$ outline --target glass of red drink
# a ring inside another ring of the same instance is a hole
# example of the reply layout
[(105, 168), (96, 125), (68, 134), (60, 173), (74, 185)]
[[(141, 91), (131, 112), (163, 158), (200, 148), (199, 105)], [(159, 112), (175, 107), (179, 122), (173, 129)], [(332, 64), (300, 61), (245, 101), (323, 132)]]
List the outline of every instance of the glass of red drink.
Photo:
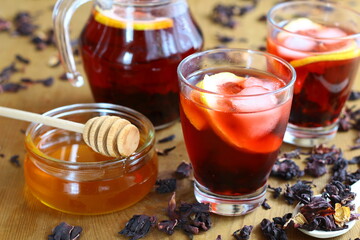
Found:
[(294, 89), (294, 97), (288, 127), (283, 141), (297, 145), (308, 147), (323, 143), (333, 138), (337, 132), (339, 116), (351, 91), (359, 63), (360, 49), (360, 14), (350, 9), (332, 3), (316, 1), (292, 1), (276, 5), (268, 12), (268, 27), (267, 48), (269, 52), (286, 60), (296, 69), (297, 77)]
[[(176, 69), (181, 60), (187, 56), (201, 49), (203, 42), (202, 35), (198, 26), (195, 22), (190, 13), (186, 0), (98, 0), (94, 2), (91, 14), (79, 38), (79, 49), (82, 57), (84, 69), (96, 102), (104, 102), (113, 103), (133, 108), (148, 117), (157, 130), (168, 126), (179, 119), (178, 97), (179, 89), (176, 74)], [(55, 30), (60, 50), (70, 78), (77, 84), (82, 77), (76, 70), (73, 61), (70, 44), (65, 38), (69, 36), (67, 31), (68, 17), (83, 0), (59, 0), (54, 10)]]
[(180, 85), (180, 114), (184, 138), (188, 154), (193, 166), (195, 179), (195, 196), (199, 202), (209, 203), (213, 212), (223, 215), (243, 215), (253, 210), (263, 202), (265, 196), (267, 180), (280, 148), (290, 112), (295, 77), (295, 71), (288, 63), (277, 57), (267, 53), (242, 49), (216, 49), (193, 54), (183, 60), (178, 67), (178, 74)]

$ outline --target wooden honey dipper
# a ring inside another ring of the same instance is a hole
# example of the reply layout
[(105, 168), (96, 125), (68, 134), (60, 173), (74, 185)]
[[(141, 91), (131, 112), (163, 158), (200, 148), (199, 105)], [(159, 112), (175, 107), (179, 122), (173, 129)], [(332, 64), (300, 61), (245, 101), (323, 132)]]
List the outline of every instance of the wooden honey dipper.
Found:
[(84, 124), (79, 123), (34, 113), (0, 106), (0, 116), (31, 122), (34, 122), (83, 134), (83, 138), (86, 144), (95, 151), (106, 156), (119, 157), (123, 156), (124, 157), (130, 156), (137, 149), (140, 139), (140, 134), (138, 128), (127, 120), (116, 116), (103, 116), (91, 118)]

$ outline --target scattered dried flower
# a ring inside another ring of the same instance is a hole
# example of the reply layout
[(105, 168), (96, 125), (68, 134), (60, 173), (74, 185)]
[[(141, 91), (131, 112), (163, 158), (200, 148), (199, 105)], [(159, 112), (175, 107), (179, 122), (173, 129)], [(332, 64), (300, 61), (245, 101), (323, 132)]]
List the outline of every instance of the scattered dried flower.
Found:
[(292, 158), (298, 159), (302, 158), (300, 156), (301, 152), (300, 149), (295, 149), (295, 150), (288, 152), (286, 152), (282, 154), (282, 158), (289, 159), (294, 159)]
[(174, 178), (171, 178), (167, 179), (161, 179), (157, 180), (155, 184), (159, 186), (155, 189), (157, 193), (167, 193), (174, 192), (176, 189), (176, 179)]
[(25, 64), (29, 64), (30, 62), (31, 61), (27, 58), (26, 58), (19, 54), (18, 53), (15, 57), (18, 61)]
[(173, 193), (168, 205), (168, 210), (167, 210), (170, 220), (166, 220), (162, 221), (158, 224), (158, 228), (163, 231), (170, 235), (174, 233), (174, 229), (181, 229), (192, 239), (193, 234), (197, 234), (201, 231), (206, 231), (211, 228), (211, 222), (209, 208), (209, 204), (197, 203), (190, 204), (186, 203), (182, 203), (177, 209), (176, 206), (175, 193)]
[[(307, 157), (307, 162), (306, 166), (304, 170), (306, 174), (316, 178), (326, 174), (327, 170), (326, 167), (327, 163), (326, 159), (323, 159), (321, 154), (317, 155), (313, 154), (315, 155), (311, 155), (308, 159)], [(315, 157), (318, 156), (320, 157)]]
[(11, 22), (5, 19), (1, 18), (0, 19), (0, 32), (4, 31), (8, 31), (11, 27)]
[(21, 12), (17, 13), (14, 19), (14, 24), (16, 29), (16, 33), (17, 33), (20, 35), (29, 36), (33, 34), (33, 33), (37, 28), (37, 26), (33, 24), (33, 18), (29, 12)]
[(82, 228), (78, 226), (73, 226), (68, 224), (64, 222), (63, 222), (58, 225), (52, 230), (52, 234), (48, 236), (48, 240), (75, 240), (79, 238), (82, 231)]
[(17, 167), (20, 167), (21, 166), (19, 158), (19, 155), (14, 155), (12, 156), (11, 156), (9, 160), (11, 164)]
[(141, 238), (147, 235), (151, 228), (155, 226), (157, 220), (155, 216), (139, 215), (134, 215), (126, 224), (124, 229), (123, 229), (118, 233), (130, 238), (131, 236), (130, 240), (136, 240)]
[(170, 135), (159, 140), (158, 139), (158, 143), (164, 143), (169, 142), (175, 139), (175, 135), (173, 134), (171, 135)]
[(238, 240), (245, 240), (249, 239), (252, 231), (253, 227), (252, 225), (244, 225), (244, 227), (235, 231), (233, 234), (234, 237)]
[(272, 209), (271, 208), (271, 206), (267, 203), (267, 199), (264, 199), (263, 203), (260, 205), (266, 210)]
[(182, 179), (183, 178), (189, 177), (192, 170), (192, 166), (191, 163), (188, 163), (183, 161), (183, 162), (179, 164), (175, 172), (175, 174), (178, 178)]
[(274, 188), (269, 185), (268, 188), (272, 190), (273, 190), (273, 196), (275, 199), (279, 197), (282, 191), (282, 188), (281, 187), (275, 188)]
[(274, 165), (271, 172), (271, 176), (276, 177), (283, 179), (288, 180), (292, 179), (296, 177), (300, 177), (304, 175), (304, 172), (300, 170), (297, 164), (293, 161), (289, 159), (287, 159), (280, 161), (278, 160)]
[(170, 152), (176, 148), (176, 146), (174, 146), (172, 147), (166, 148), (162, 150), (156, 149), (157, 154), (160, 156), (167, 156), (169, 152)]
[(348, 101), (354, 101), (360, 99), (360, 91), (351, 91), (350, 95), (348, 99)]
[(260, 224), (262, 232), (266, 239), (273, 240), (287, 240), (287, 236), (285, 231), (282, 229), (283, 228), (276, 225), (276, 224), (267, 219), (263, 219)]
[(310, 202), (312, 195), (313, 197), (313, 192), (311, 189), (313, 185), (312, 182), (308, 181), (299, 181), (292, 186), (286, 185), (286, 189), (284, 195), (285, 199), (288, 204), (293, 204), (295, 200), (297, 200), (304, 204), (306, 204)]

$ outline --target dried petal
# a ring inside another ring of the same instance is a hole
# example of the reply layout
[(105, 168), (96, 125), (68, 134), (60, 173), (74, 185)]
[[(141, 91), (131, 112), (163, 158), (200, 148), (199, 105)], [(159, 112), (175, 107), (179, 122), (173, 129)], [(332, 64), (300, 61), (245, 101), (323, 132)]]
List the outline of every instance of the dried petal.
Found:
[(191, 163), (182, 162), (177, 168), (175, 172), (175, 174), (178, 178), (182, 179), (183, 178), (189, 177), (192, 169), (192, 167)]
[(70, 225), (65, 222), (63, 222), (58, 225), (52, 230), (52, 234), (48, 236), (48, 240), (75, 240), (79, 238), (82, 231), (82, 228), (78, 226), (74, 226)]
[(292, 179), (296, 177), (300, 177), (304, 175), (304, 172), (299, 169), (298, 165), (293, 161), (289, 159), (284, 159), (286, 160), (278, 161), (276, 162), (273, 167), (271, 172), (271, 176), (277, 177), (283, 179), (288, 180)]
[(141, 238), (145, 236), (150, 231), (151, 227), (155, 226), (156, 222), (157, 221), (155, 216), (139, 215), (134, 215), (126, 224), (125, 228), (120, 231), (119, 234), (121, 234), (127, 237), (131, 237), (130, 240), (136, 240)]
[(284, 230), (281, 228), (275, 225), (274, 223), (267, 219), (263, 219), (260, 224), (262, 232), (266, 239), (271, 240), (287, 240), (287, 236)]
[(164, 220), (160, 222), (159, 222), (157, 226), (159, 230), (164, 232), (168, 234), (168, 235), (172, 235), (174, 233), (175, 229), (175, 228), (178, 224), (178, 220), (176, 219), (172, 220)]
[(20, 167), (21, 166), (19, 158), (19, 155), (14, 155), (12, 156), (11, 156), (10, 160), (9, 160), (11, 164), (12, 164), (17, 167)]
[(335, 222), (339, 227), (343, 227), (345, 223), (349, 222), (351, 213), (350, 212), (350, 208), (346, 206), (342, 206), (340, 203), (336, 203), (335, 206), (335, 212), (334, 216)]
[(305, 204), (309, 203), (313, 194), (312, 190), (311, 189), (313, 185), (312, 182), (306, 181), (298, 181), (297, 183), (292, 186), (286, 185), (286, 189), (284, 195), (285, 199), (289, 204), (293, 204), (295, 200), (299, 200), (300, 202)]
[(266, 203), (267, 199), (264, 199), (263, 203), (260, 205), (266, 210), (271, 209), (271, 207), (267, 202)]
[(252, 225), (246, 225), (242, 228), (237, 230), (233, 233), (233, 235), (237, 240), (244, 240), (249, 239), (252, 231), (253, 227)]
[(158, 139), (158, 143), (165, 143), (171, 141), (175, 139), (175, 135), (173, 134), (171, 135), (170, 135), (159, 140)]
[(275, 188), (274, 188), (269, 185), (268, 188), (272, 190), (273, 190), (273, 196), (275, 199), (279, 197), (282, 191), (282, 188), (281, 187)]
[(167, 156), (169, 152), (170, 152), (176, 148), (176, 146), (172, 146), (174, 147), (167, 148), (163, 150), (156, 149), (157, 154), (160, 156)]
[(176, 189), (176, 179), (174, 178), (171, 178), (167, 179), (161, 179), (157, 180), (155, 184), (159, 186), (155, 189), (157, 193), (167, 193), (174, 192)]

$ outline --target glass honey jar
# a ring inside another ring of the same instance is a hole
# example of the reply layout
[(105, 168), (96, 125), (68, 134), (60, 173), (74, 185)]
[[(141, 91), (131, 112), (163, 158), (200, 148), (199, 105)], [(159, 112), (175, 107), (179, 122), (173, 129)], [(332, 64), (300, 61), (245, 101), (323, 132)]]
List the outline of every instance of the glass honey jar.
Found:
[(91, 104), (78, 104), (61, 107), (45, 113), (43, 115), (84, 123), (91, 118), (104, 115), (119, 116), (129, 121), (140, 130), (140, 143), (137, 151), (127, 158), (116, 159), (100, 155), (87, 146), (83, 140), (81, 134), (34, 123), (29, 126), (26, 132), (25, 144), (27, 151), (24, 163), (24, 170), (26, 183), (32, 194), (44, 204), (59, 211), (75, 214), (89, 215), (110, 213), (129, 207), (142, 199), (152, 188), (156, 180), (158, 171), (158, 161), (155, 149), (155, 133), (153, 125), (145, 116), (131, 109), (116, 105), (104, 103), (95, 103)]

